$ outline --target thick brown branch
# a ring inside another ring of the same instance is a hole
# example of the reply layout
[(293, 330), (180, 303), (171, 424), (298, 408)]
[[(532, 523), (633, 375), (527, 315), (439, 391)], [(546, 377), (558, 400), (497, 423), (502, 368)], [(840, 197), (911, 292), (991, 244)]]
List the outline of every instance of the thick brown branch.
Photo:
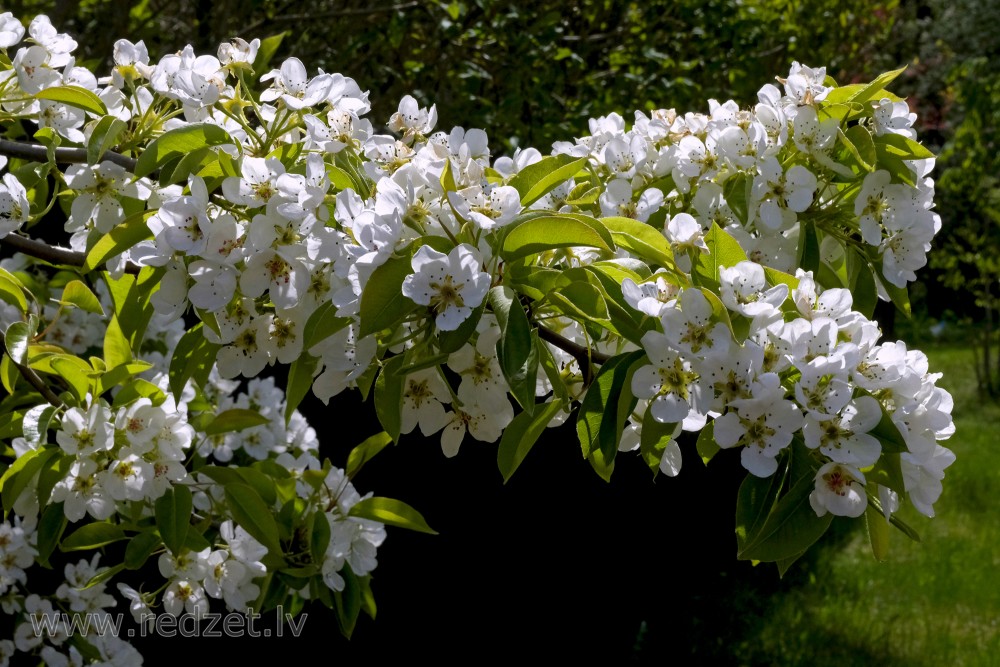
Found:
[(601, 365), (607, 362), (611, 357), (605, 354), (579, 344), (543, 326), (537, 326), (539, 338), (563, 350), (573, 356), (577, 361), (586, 384), (590, 383), (592, 373), (591, 364)]
[[(16, 234), (10, 234), (0, 241), (0, 246), (6, 245), (30, 256), (56, 264), (81, 267), (85, 264), (86, 254), (68, 249), (49, 245), (40, 241)], [(138, 274), (142, 267), (130, 262), (125, 267), (125, 273)]]
[[(48, 160), (47, 148), (39, 144), (0, 140), (0, 154), (12, 157), (44, 162)], [(55, 161), (60, 164), (87, 164), (89, 161), (86, 148), (78, 148), (60, 147), (55, 149)], [(138, 160), (110, 151), (106, 151), (101, 159), (113, 162), (131, 172), (135, 171)]]

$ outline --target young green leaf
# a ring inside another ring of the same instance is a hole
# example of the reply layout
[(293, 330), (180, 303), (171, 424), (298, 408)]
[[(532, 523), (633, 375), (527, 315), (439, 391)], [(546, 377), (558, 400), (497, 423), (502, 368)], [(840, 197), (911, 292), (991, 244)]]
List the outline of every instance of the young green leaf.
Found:
[(156, 526), (165, 545), (175, 556), (179, 555), (185, 547), (186, 540), (189, 529), (193, 506), (191, 493), (187, 486), (178, 484), (170, 487), (161, 497), (157, 499), (154, 506)]
[(349, 512), (350, 516), (374, 520), (385, 524), (435, 535), (438, 533), (430, 528), (420, 513), (402, 501), (383, 497), (372, 497), (360, 501), (353, 506)]
[(117, 525), (104, 522), (95, 522), (83, 526), (62, 540), (60, 550), (64, 552), (93, 549), (122, 540), (127, 539), (126, 533)]
[(563, 407), (562, 402), (554, 400), (536, 407), (534, 413), (522, 412), (508, 425), (504, 431), (499, 445), (497, 457), (498, 467), (505, 483), (510, 479), (551, 421)]
[(278, 527), (274, 517), (274, 512), (251, 486), (243, 483), (231, 483), (224, 486), (225, 497), (234, 521), (270, 550), (272, 554), (280, 556), (283, 552), (279, 539)]

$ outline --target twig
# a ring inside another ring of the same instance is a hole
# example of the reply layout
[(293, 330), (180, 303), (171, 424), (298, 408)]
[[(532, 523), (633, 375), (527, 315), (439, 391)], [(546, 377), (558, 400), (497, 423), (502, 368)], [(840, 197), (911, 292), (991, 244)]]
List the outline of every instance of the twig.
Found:
[[(7, 245), (25, 254), (56, 264), (84, 267), (87, 254), (52, 245), (14, 233), (8, 235), (0, 242), (0, 246)], [(142, 267), (131, 262), (127, 262), (124, 271), (131, 274), (138, 274)]]
[[(64, 404), (58, 396), (49, 388), (38, 374), (29, 367), (16, 361), (12, 357), (11, 360), (20, 373), (43, 397), (47, 402), (56, 407), (62, 407)], [(5, 342), (1, 333), (0, 336), (0, 344), (6, 348)]]
[(581, 370), (585, 385), (589, 385), (592, 378), (591, 364), (603, 365), (611, 358), (610, 356), (579, 344), (543, 326), (538, 325), (537, 329), (539, 338), (565, 351), (576, 359)]
[[(12, 157), (45, 162), (49, 159), (47, 149), (44, 145), (4, 140), (0, 140), (0, 154)], [(89, 161), (86, 149), (82, 148), (59, 147), (54, 150), (56, 164), (87, 164)], [(103, 154), (102, 159), (112, 162), (131, 172), (135, 171), (137, 164), (137, 160), (111, 151), (107, 151)]]

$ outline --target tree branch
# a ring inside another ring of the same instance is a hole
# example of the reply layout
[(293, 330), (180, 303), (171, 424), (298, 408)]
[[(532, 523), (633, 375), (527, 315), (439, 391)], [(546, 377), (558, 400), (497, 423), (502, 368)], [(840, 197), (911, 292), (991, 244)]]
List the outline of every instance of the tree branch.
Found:
[(539, 338), (572, 355), (577, 361), (582, 373), (585, 385), (589, 385), (592, 378), (591, 364), (603, 365), (611, 358), (610, 356), (579, 344), (539, 324), (537, 328)]
[[(86, 259), (86, 254), (61, 247), (53, 246), (38, 240), (12, 233), (7, 235), (4, 239), (0, 240), (0, 246), (5, 245), (13, 248), (27, 255), (56, 264), (83, 267)], [(142, 267), (131, 262), (126, 262), (125, 273), (138, 274)]]
[[(43, 162), (48, 160), (48, 150), (44, 145), (4, 140), (0, 140), (0, 154), (12, 157)], [(86, 148), (57, 147), (55, 151), (55, 161), (59, 164), (85, 164), (89, 162)], [(131, 172), (135, 171), (137, 164), (137, 160), (111, 151), (106, 151), (101, 158), (118, 165)]]

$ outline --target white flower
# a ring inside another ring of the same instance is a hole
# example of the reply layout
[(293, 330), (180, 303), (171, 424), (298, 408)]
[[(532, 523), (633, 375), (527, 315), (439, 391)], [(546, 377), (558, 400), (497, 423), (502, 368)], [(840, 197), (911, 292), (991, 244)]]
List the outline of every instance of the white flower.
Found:
[(25, 31), (23, 26), (19, 20), (13, 16), (12, 12), (5, 12), (0, 15), (0, 49), (6, 49), (19, 43), (23, 38)]
[(916, 113), (911, 113), (908, 104), (904, 101), (894, 102), (887, 98), (882, 98), (876, 105), (873, 112), (873, 118), (876, 135), (881, 136), (887, 134), (898, 134), (912, 139), (916, 139), (916, 131), (911, 128), (917, 117)]
[(205, 595), (205, 590), (196, 580), (173, 580), (163, 594), (162, 600), (165, 611), (173, 616), (177, 616), (185, 612), (199, 618), (209, 611), (209, 602)]
[(455, 192), (448, 191), (448, 200), (458, 216), (471, 221), (481, 229), (489, 231), (510, 223), (521, 210), (520, 197), (516, 189), (511, 186), (497, 186), (485, 189), (477, 184)]
[(0, 187), (0, 239), (17, 230), (30, 218), (30, 206), (25, 188), (13, 174), (8, 173), (3, 175)]
[(467, 244), (461, 244), (453, 249), (447, 256), (426, 245), (420, 247), (413, 256), (411, 263), (414, 273), (406, 277), (402, 286), (402, 293), (420, 305), (429, 306), (434, 314), (437, 328), (441, 330), (455, 330), (483, 301), (489, 288), (490, 275), (481, 271), (478, 250)]
[(768, 319), (774, 316), (788, 295), (788, 285), (779, 284), (767, 289), (764, 268), (755, 262), (744, 261), (730, 268), (724, 267), (720, 268), (720, 279), (721, 299), (727, 308), (746, 317)]
[(247, 65), (252, 65), (256, 58), (260, 44), (260, 39), (255, 39), (248, 43), (243, 39), (237, 37), (221, 44), (218, 49), (218, 58), (221, 64), (227, 67)]
[(302, 62), (297, 58), (292, 57), (284, 61), (280, 70), (273, 70), (261, 77), (261, 82), (273, 80), (272, 87), (261, 93), (260, 99), (264, 102), (269, 102), (280, 98), (288, 108), (297, 110), (316, 105), (325, 100), (329, 94), (334, 81), (332, 76), (325, 74), (321, 74), (309, 80), (306, 69)]
[(62, 427), (56, 434), (57, 442), (66, 453), (73, 455), (86, 456), (98, 451), (102, 451), (112, 448), (114, 431), (110, 410), (95, 402), (86, 412), (78, 408), (69, 408), (63, 417)]
[(420, 107), (416, 99), (409, 95), (405, 95), (399, 102), (398, 110), (391, 116), (388, 126), (390, 130), (404, 135), (404, 141), (410, 142), (419, 136), (425, 136), (430, 134), (437, 122), (437, 111), (435, 105), (431, 105), (430, 109)]
[(698, 288), (689, 288), (682, 292), (679, 301), (680, 308), (666, 309), (661, 318), (664, 334), (671, 345), (683, 354), (699, 358), (725, 356), (728, 352), (732, 338), (728, 327), (720, 322), (712, 322), (713, 312), (711, 304)]
[(860, 517), (867, 507), (867, 496), (865, 490), (865, 478), (859, 470), (851, 466), (833, 462), (829, 462), (820, 468), (815, 477), (815, 489), (809, 495), (810, 504), (818, 517), (829, 513), (837, 516)]
[(812, 68), (793, 62), (788, 76), (784, 83), (786, 94), (794, 100), (798, 105), (810, 105), (824, 100), (832, 88), (825, 85), (826, 73), (826, 67)]
[(599, 200), (603, 216), (621, 216), (645, 222), (662, 207), (664, 199), (662, 191), (656, 188), (648, 188), (644, 190), (638, 201), (633, 201), (633, 193), (631, 184), (626, 180), (619, 178), (610, 182)]
[(666, 281), (663, 275), (654, 275), (655, 281), (637, 284), (630, 278), (623, 278), (622, 287), (623, 296), (628, 304), (637, 310), (653, 317), (659, 318), (668, 309), (674, 306), (679, 287), (674, 284)]
[(820, 419), (812, 413), (806, 415), (803, 430), (803, 437), (807, 446), (813, 449), (819, 448), (821, 452), (836, 462), (862, 468), (874, 465), (881, 455), (882, 448), (878, 439), (868, 433), (879, 424), (883, 413), (876, 399), (870, 396), (862, 396), (853, 400), (830, 419)]
[(694, 256), (710, 252), (704, 238), (703, 226), (688, 213), (680, 213), (671, 217), (665, 228), (665, 234), (671, 245), (677, 267), (686, 273), (690, 273)]
[(690, 361), (683, 358), (670, 346), (669, 339), (663, 334), (651, 330), (643, 336), (642, 343), (651, 363), (638, 369), (633, 375), (631, 390), (638, 399), (651, 399), (650, 411), (654, 419), (662, 423), (676, 423), (684, 421), (691, 412), (704, 414), (701, 409), (703, 394), (707, 395), (698, 375), (692, 368)]
[(265, 205), (274, 196), (278, 194), (277, 179), (286, 172), (283, 164), (277, 158), (260, 158), (247, 156), (243, 159), (240, 177), (227, 177), (222, 184), (222, 188), (225, 198), (232, 203), (255, 207)]
[(448, 421), (443, 405), (451, 400), (448, 390), (436, 369), (425, 369), (408, 375), (405, 379), (402, 398), (401, 433), (409, 433), (419, 424), (421, 433), (426, 437), (440, 430)]
[(796, 214), (807, 210), (812, 203), (817, 184), (816, 176), (803, 165), (796, 165), (784, 172), (780, 163), (774, 157), (769, 157), (758, 166), (759, 174), (754, 177), (751, 194), (754, 205), (751, 214), (756, 212), (759, 223), (758, 228), (763, 227), (761, 231), (771, 233), (790, 229), (798, 219)]
[(803, 415), (793, 402), (784, 399), (784, 390), (776, 373), (766, 373), (759, 376), (752, 384), (750, 390), (751, 397), (731, 400), (729, 404), (735, 411), (731, 410), (714, 421), (714, 437), (721, 448), (729, 448), (742, 445), (741, 462), (748, 471), (759, 477), (768, 477), (777, 470), (777, 454), (791, 443), (794, 432), (802, 426)]

